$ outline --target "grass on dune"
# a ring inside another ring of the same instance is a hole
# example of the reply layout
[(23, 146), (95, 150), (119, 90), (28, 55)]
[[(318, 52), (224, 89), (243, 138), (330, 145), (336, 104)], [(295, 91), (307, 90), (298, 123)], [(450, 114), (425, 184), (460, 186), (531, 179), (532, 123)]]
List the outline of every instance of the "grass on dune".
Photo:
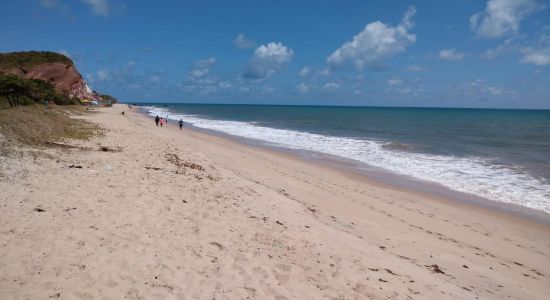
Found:
[(54, 106), (50, 108), (40, 105), (32, 105), (28, 106), (22, 106), (11, 109), (0, 109), (0, 141), (5, 139), (9, 144), (39, 147), (49, 146), (53, 143), (61, 143), (73, 139), (81, 140), (90, 138), (101, 134), (102, 130), (99, 126), (84, 120), (72, 117), (71, 116), (81, 115), (91, 113), (79, 106)]

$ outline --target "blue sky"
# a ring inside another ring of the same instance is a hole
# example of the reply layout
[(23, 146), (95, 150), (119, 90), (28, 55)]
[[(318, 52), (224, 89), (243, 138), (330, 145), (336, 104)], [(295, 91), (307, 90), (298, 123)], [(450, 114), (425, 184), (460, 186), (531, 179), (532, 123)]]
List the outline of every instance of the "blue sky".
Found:
[(402, 106), (550, 108), (550, 2), (546, 0), (346, 1), (171, 1), (109, 0), (21, 0), (0, 2), (0, 51), (49, 50), (69, 54), (93, 90), (114, 95), (124, 101), (147, 102), (201, 102), (224, 103), (299, 104)]

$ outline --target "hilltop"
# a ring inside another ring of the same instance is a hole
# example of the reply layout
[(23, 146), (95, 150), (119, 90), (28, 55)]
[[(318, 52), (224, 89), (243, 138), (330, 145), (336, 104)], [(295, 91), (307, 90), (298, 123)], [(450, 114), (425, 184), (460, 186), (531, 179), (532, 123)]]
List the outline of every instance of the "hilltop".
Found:
[(74, 66), (73, 61), (68, 57), (62, 54), (54, 52), (44, 51), (27, 51), (21, 52), (0, 53), (0, 70), (4, 70), (16, 68), (30, 68), (38, 65), (54, 63), (60, 63), (64, 64), (68, 66)]
[(83, 100), (98, 101), (102, 101), (102, 97), (90, 88), (70, 58), (62, 54), (46, 51), (29, 51), (27, 52), (22, 52), (0, 53), (0, 78), (2, 82), (0, 85), (0, 93), (10, 99), (10, 95), (17, 99), (21, 96), (32, 99), (36, 102), (47, 100), (52, 100), (58, 104), (76, 104)]

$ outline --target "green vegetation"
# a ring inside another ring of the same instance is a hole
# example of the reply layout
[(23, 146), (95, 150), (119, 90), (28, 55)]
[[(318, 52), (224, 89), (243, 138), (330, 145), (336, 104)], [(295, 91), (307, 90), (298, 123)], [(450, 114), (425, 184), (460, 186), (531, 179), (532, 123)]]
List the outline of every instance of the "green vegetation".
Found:
[(85, 114), (90, 112), (79, 106), (55, 106), (50, 108), (40, 105), (32, 105), (10, 110), (0, 110), (0, 136), (12, 144), (18, 145), (39, 146), (56, 146), (56, 143), (62, 142), (71, 139), (87, 139), (96, 135), (101, 134), (102, 130), (96, 125), (81, 119), (71, 117), (71, 115)]
[(46, 51), (28, 51), (26, 52), (22, 52), (0, 53), (0, 69), (23, 68), (28, 68), (33, 66), (47, 63), (51, 63), (58, 62), (63, 63), (71, 67), (73, 64), (72, 60), (66, 56), (58, 53)]
[(25, 79), (15, 75), (6, 75), (0, 74), (0, 96), (8, 102), (10, 107), (15, 107), (32, 103), (46, 103), (53, 102), (58, 105), (75, 104), (79, 104), (78, 100), (56, 92), (53, 85), (45, 81), (38, 79)]
[(111, 101), (111, 104), (114, 104), (118, 102), (118, 99), (112, 96), (105, 94), (100, 95), (100, 97), (105, 101)]

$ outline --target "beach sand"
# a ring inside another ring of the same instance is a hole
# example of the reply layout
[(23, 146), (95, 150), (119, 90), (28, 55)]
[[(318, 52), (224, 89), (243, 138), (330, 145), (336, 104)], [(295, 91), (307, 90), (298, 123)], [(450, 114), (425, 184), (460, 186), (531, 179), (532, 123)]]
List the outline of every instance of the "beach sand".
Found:
[(85, 118), (106, 128), (105, 135), (88, 141), (69, 142), (82, 148), (30, 150), (0, 158), (0, 299), (443, 299), (548, 299), (550, 292), (550, 227), (518, 217), (432, 196), (390, 187), (357, 175), (271, 150), (248, 145), (223, 137), (185, 128), (180, 131), (173, 123), (166, 128), (156, 127), (153, 120), (138, 113), (120, 114), (126, 105), (117, 105)]

